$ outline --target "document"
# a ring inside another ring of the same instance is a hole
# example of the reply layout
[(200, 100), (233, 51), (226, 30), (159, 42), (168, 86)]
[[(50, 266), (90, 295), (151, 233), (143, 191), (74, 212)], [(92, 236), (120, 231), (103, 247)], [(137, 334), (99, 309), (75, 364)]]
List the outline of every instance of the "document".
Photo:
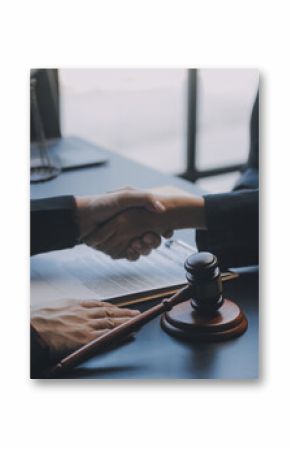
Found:
[(138, 261), (132, 262), (125, 260), (113, 260), (103, 253), (92, 249), (83, 244), (70, 249), (42, 254), (31, 257), (31, 305), (45, 305), (54, 300), (63, 298), (80, 299), (90, 299), (109, 300), (118, 304), (122, 300), (130, 298), (132, 303), (142, 296), (166, 290), (177, 289), (186, 283), (184, 264), (186, 258), (198, 250), (178, 240), (164, 240), (161, 246), (146, 257), (141, 257)]

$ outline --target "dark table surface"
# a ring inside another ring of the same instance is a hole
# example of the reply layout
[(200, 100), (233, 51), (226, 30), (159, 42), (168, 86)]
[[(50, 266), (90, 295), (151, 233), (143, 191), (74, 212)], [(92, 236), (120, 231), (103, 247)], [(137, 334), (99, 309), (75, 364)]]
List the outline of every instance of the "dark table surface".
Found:
[[(162, 378), (231, 379), (253, 379), (258, 377), (259, 362), (258, 351), (258, 270), (254, 268), (240, 269), (240, 278), (224, 284), (225, 297), (234, 299), (242, 307), (246, 314), (249, 322), (248, 330), (244, 335), (231, 341), (215, 343), (197, 343), (191, 344), (177, 340), (166, 334), (160, 327), (160, 318), (156, 318), (141, 329), (132, 340), (107, 352), (94, 357), (73, 370), (67, 377), (80, 378), (111, 378), (118, 379), (127, 378), (158, 379)], [(84, 195), (101, 193), (128, 185), (143, 188), (147, 188), (168, 185), (179, 187), (190, 192), (200, 194), (200, 189), (193, 184), (173, 176), (166, 175), (132, 161), (112, 152), (108, 152), (109, 162), (105, 165), (63, 173), (57, 178), (49, 182), (31, 185), (31, 198), (39, 198), (65, 194)], [(177, 231), (176, 236), (191, 244), (194, 244), (194, 231), (190, 230)], [(137, 306), (140, 310), (152, 306), (153, 302)]]

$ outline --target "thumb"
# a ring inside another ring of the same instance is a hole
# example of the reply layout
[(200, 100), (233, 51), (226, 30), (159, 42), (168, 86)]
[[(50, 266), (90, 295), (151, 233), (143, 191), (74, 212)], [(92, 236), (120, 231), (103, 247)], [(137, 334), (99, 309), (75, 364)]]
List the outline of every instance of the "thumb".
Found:
[(164, 205), (152, 194), (147, 192), (137, 191), (129, 191), (120, 193), (119, 202), (121, 209), (126, 209), (130, 207), (143, 207), (152, 212), (160, 213), (165, 211), (166, 209)]

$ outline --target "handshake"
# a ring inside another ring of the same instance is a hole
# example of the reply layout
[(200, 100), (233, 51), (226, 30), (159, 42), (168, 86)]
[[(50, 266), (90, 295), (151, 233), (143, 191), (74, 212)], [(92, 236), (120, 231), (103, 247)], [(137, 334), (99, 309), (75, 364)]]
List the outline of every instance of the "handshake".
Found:
[[(88, 197), (76, 197), (76, 221), (79, 231), (79, 243), (84, 243), (109, 255), (114, 259), (125, 258), (129, 260), (136, 260), (142, 255), (146, 255), (161, 244), (161, 237), (170, 237), (174, 229), (189, 228), (205, 228), (204, 207), (204, 198), (190, 197), (186, 195), (166, 196), (128, 188), (120, 190), (103, 195)], [(92, 300), (63, 300), (43, 308), (36, 308), (31, 311), (32, 341), (36, 339), (35, 334), (39, 337), (49, 353), (50, 360), (55, 359), (67, 354), (138, 314), (140, 312), (129, 309), (122, 309), (108, 303)], [(32, 361), (35, 360), (35, 370), (39, 369), (37, 359), (32, 352)]]
[(170, 238), (175, 229), (192, 228), (205, 229), (204, 198), (182, 195), (173, 195), (169, 196), (152, 193), (131, 188), (125, 188), (120, 190), (103, 195), (88, 197), (76, 197), (76, 213), (80, 236), (80, 243), (84, 243), (109, 255), (114, 259), (126, 258), (131, 261), (136, 260), (142, 255), (148, 255), (152, 249), (157, 248), (161, 242), (161, 237)]

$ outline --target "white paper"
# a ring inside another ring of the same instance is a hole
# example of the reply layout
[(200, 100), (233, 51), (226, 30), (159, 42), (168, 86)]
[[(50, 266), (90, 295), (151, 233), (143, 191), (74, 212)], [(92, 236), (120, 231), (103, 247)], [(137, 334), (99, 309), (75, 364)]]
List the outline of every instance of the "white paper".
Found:
[(153, 290), (186, 283), (184, 265), (185, 259), (196, 250), (180, 241), (164, 241), (161, 246), (146, 257), (141, 257), (138, 261), (134, 262), (123, 260), (113, 260), (109, 257), (84, 245), (80, 245), (72, 249), (51, 252), (31, 257), (31, 301), (32, 305), (41, 304), (46, 304), (50, 301), (63, 298), (80, 299), (86, 299), (91, 298), (103, 300), (122, 297), (129, 294)]

